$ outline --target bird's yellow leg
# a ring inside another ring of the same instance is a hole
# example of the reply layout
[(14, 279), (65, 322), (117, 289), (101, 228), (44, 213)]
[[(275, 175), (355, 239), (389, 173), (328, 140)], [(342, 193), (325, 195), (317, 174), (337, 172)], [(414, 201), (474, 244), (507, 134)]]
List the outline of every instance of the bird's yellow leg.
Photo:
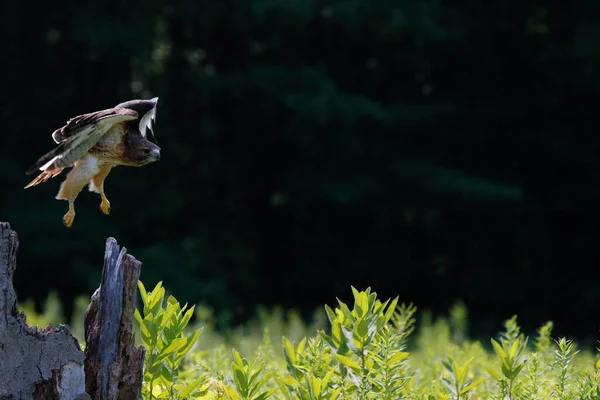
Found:
[(110, 213), (111, 208), (110, 207), (110, 203), (103, 191), (100, 194), (101, 198), (101, 202), (100, 207), (101, 211), (106, 215), (109, 215)]
[(68, 199), (69, 205), (69, 210), (63, 217), (63, 222), (65, 226), (69, 228), (72, 224), (75, 217), (74, 199)]
[(111, 170), (112, 166), (108, 165), (101, 165), (97, 174), (92, 177), (90, 184), (90, 190), (99, 193), (101, 197), (101, 201), (100, 208), (104, 214), (109, 215), (111, 210), (110, 203), (105, 194), (104, 189), (104, 183), (105, 179)]

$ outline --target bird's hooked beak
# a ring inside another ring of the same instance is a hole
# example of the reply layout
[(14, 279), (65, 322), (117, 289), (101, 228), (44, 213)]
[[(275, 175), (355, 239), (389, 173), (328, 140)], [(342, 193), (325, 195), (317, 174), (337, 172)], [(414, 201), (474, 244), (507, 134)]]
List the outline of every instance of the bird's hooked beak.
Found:
[(158, 148), (153, 149), (152, 152), (152, 156), (157, 162), (160, 158), (160, 148), (156, 147)]

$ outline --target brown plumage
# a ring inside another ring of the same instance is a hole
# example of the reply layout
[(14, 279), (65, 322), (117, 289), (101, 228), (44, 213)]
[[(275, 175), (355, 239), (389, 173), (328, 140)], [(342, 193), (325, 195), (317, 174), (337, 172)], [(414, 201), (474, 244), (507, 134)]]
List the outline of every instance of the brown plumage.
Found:
[(27, 175), (39, 170), (43, 171), (24, 188), (28, 188), (39, 184), (61, 173), (64, 168), (74, 166), (62, 184), (56, 198), (69, 201), (69, 210), (62, 219), (65, 225), (70, 228), (75, 215), (74, 202), (81, 190), (89, 183), (90, 190), (100, 194), (102, 201), (100, 207), (105, 214), (110, 213), (110, 203), (104, 193), (104, 180), (114, 166), (120, 165), (129, 166), (142, 166), (160, 159), (160, 147), (146, 139), (146, 131), (150, 129), (155, 116), (158, 97), (150, 100), (133, 100), (122, 103), (113, 108), (77, 116), (69, 120), (66, 125), (53, 132), (52, 137), (58, 146), (43, 156), (27, 170)]

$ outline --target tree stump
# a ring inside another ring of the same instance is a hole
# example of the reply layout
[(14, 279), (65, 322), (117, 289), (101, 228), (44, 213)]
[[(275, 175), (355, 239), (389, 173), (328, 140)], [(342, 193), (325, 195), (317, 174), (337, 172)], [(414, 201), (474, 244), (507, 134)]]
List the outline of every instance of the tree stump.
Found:
[(141, 395), (145, 347), (135, 348), (132, 330), (133, 317), (135, 308), (135, 296), (142, 263), (126, 253), (126, 248), (121, 249), (114, 238), (107, 238), (101, 285), (95, 292), (85, 314), (84, 324), (86, 341), (85, 360), (85, 374), (86, 390), (95, 399), (111, 400), (124, 399), (138, 399)]
[(85, 394), (83, 361), (84, 355), (76, 338), (71, 335), (67, 326), (62, 325), (58, 328), (48, 327), (39, 330), (26, 324), (26, 315), (18, 312), (17, 300), (12, 281), (16, 265), (16, 259), (18, 248), (18, 238), (16, 232), (12, 231), (8, 223), (0, 222), (0, 400), (41, 399), (47, 400), (58, 399), (65, 400), (90, 398)]

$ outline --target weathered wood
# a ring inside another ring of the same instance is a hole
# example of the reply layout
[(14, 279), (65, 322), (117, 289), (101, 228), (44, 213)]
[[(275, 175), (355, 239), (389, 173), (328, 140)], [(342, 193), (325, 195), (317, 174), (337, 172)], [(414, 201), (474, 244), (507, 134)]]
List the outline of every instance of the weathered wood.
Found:
[(8, 223), (0, 222), (0, 399), (42, 399), (49, 400), (58, 399), (65, 400), (89, 398), (85, 393), (83, 363), (84, 355), (76, 338), (71, 335), (67, 326), (62, 325), (58, 328), (49, 327), (39, 330), (26, 324), (25, 313), (18, 313), (17, 300), (12, 281), (15, 269), (18, 246), (18, 238), (16, 232), (12, 231)]
[(142, 263), (126, 253), (126, 248), (120, 248), (115, 239), (107, 238), (101, 285), (95, 292), (85, 314), (84, 324), (86, 341), (85, 359), (86, 391), (96, 399), (138, 399), (141, 395), (145, 347), (135, 348), (132, 328), (136, 291)]

